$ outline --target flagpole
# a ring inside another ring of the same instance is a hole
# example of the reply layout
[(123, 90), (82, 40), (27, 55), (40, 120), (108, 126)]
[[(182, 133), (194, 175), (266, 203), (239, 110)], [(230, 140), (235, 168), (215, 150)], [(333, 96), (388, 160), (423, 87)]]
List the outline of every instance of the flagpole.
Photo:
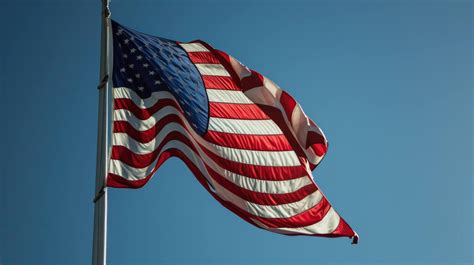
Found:
[(108, 117), (109, 113), (108, 108), (109, 80), (111, 64), (110, 55), (111, 24), (109, 6), (110, 0), (102, 0), (101, 25), (101, 44), (100, 67), (100, 83), (98, 87), (99, 91), (98, 129), (97, 144), (96, 177), (95, 197), (93, 201), (95, 206), (94, 213), (93, 247), (92, 258), (92, 265), (106, 265), (107, 229), (107, 192), (106, 183), (108, 156)]

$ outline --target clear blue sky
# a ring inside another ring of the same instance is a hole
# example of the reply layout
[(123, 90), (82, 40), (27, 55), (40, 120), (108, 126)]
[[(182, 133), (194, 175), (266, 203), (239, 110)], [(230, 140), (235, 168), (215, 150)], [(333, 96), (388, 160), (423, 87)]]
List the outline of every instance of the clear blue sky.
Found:
[[(218, 204), (198, 183), (183, 163), (176, 159), (169, 160), (146, 187), (140, 190), (110, 190), (108, 264), (345, 264), (473, 264), (473, 258), (473, 44), (473, 3), (466, 1), (338, 1), (334, 2), (302, 1), (265, 1), (257, 2), (112, 0), (112, 16), (123, 24), (144, 32), (183, 41), (200, 38), (225, 51), (269, 77), (293, 95), (324, 130), (331, 144), (329, 153), (315, 173), (316, 181), (338, 210), (362, 237), (359, 246), (350, 246), (350, 240), (307, 237), (288, 237), (257, 229), (241, 220)], [(34, 264), (55, 265), (90, 264), (91, 255), (97, 116), (100, 24), (99, 0), (59, 1), (2, 0), (0, 7), (2, 29), (0, 70), (1, 74), (2, 142), (0, 177), (0, 265)]]

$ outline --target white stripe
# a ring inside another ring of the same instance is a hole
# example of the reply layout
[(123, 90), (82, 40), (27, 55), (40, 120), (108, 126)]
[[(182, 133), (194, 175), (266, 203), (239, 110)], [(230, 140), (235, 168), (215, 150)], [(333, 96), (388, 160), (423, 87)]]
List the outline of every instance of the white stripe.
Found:
[(305, 144), (306, 142), (307, 135), (310, 124), (308, 119), (306, 115), (304, 114), (300, 108), (299, 104), (296, 104), (292, 112), (291, 117), (289, 117), (289, 120), (296, 135), (298, 140), (301, 144)]
[(294, 192), (298, 190), (303, 187), (313, 183), (308, 176), (305, 176), (289, 180), (276, 181), (268, 180), (261, 180), (240, 175), (224, 169), (220, 168), (221, 170), (220, 172), (217, 164), (213, 163), (206, 163), (222, 176), (236, 185), (247, 190), (257, 192), (271, 194), (282, 194)]
[(131, 99), (139, 108), (144, 109), (149, 108), (156, 104), (158, 100), (163, 99), (175, 99), (173, 95), (170, 92), (164, 91), (153, 92), (150, 97), (143, 99), (131, 89), (124, 87), (114, 87), (112, 91), (114, 100), (115, 99), (120, 99), (122, 98), (127, 99)]
[(313, 207), (319, 203), (322, 199), (322, 195), (319, 190), (318, 190), (299, 201), (291, 203), (278, 205), (262, 205), (254, 203), (249, 202), (228, 191), (223, 187), (218, 184), (219, 183), (214, 182), (213, 184), (217, 191), (219, 196), (223, 199), (232, 202), (236, 206), (249, 213), (256, 216), (266, 218), (289, 218), (293, 216), (297, 215)]
[(279, 127), (275, 124), (273, 120), (251, 120), (233, 119), (217, 118), (211, 117), (209, 120), (209, 130), (213, 131), (238, 134), (263, 135), (278, 135), (282, 133)]
[(306, 150), (305, 148), (305, 153), (307, 157), (309, 163), (315, 165), (319, 164), (322, 159), (325, 156), (318, 156), (310, 146)]
[(329, 234), (333, 232), (338, 226), (340, 221), (340, 217), (335, 211), (332, 206), (322, 220), (314, 224), (308, 226), (295, 228), (269, 228), (257, 220), (252, 219), (255, 223), (265, 229), (275, 232), (285, 234)]
[(126, 164), (121, 162), (120, 160), (112, 159), (110, 161), (109, 169), (109, 173), (115, 174), (120, 176), (126, 179), (131, 181), (140, 180), (145, 178), (153, 171), (155, 164), (156, 166), (156, 161), (149, 166), (141, 169), (139, 168), (132, 167)]
[(238, 75), (240, 79), (241, 80), (246, 77), (251, 76), (252, 73), (251, 72), (249, 68), (248, 68), (239, 61), (231, 56), (229, 56), (231, 65), (234, 70)]
[(247, 164), (266, 166), (299, 166), (300, 164), (297, 156), (294, 151), (261, 151), (241, 149), (226, 147), (213, 144), (209, 144), (214, 148), (209, 148), (216, 151), (219, 156), (232, 161)]
[[(141, 131), (145, 131), (153, 127), (160, 120), (164, 117), (171, 114), (180, 114), (180, 113), (175, 107), (171, 106), (166, 106), (156, 112), (146, 120), (142, 120), (138, 118), (130, 111), (126, 109), (120, 109), (114, 110), (113, 115), (113, 121), (126, 121), (133, 126), (136, 130)], [(185, 121), (181, 114), (180, 116)]]
[[(303, 187), (312, 183), (309, 176), (305, 176), (289, 180), (276, 181), (255, 179), (231, 172), (220, 167), (217, 163), (207, 156), (198, 145), (194, 144), (203, 160), (210, 167), (219, 174), (236, 185), (242, 188), (253, 191), (258, 192), (276, 194), (281, 194), (293, 192)], [(187, 136), (188, 132), (182, 126), (176, 123), (170, 123), (161, 129), (155, 139), (147, 143), (141, 143), (128, 136), (126, 133), (114, 133), (112, 136), (112, 145), (119, 146), (123, 146), (135, 153), (140, 154), (144, 154), (153, 152), (167, 135), (173, 131), (177, 131)], [(206, 141), (195, 136), (194, 138), (189, 137), (190, 140), (199, 139), (199, 142)]]
[(198, 70), (202, 75), (217, 76), (230, 76), (230, 75), (224, 67), (223, 65), (219, 64), (195, 64)]
[(254, 103), (248, 99), (242, 91), (226, 90), (211, 89), (207, 89), (206, 91), (208, 96), (209, 102), (229, 103), (244, 104), (249, 104)]
[[(319, 203), (322, 199), (322, 195), (318, 190), (299, 201), (291, 203), (278, 205), (262, 205), (249, 202), (232, 193), (217, 183), (208, 175), (207, 171), (196, 153), (183, 143), (178, 141), (169, 141), (164, 147), (161, 153), (170, 148), (176, 148), (185, 154), (197, 167), (214, 187), (216, 191), (216, 194), (224, 200), (232, 202), (235, 205), (253, 215), (266, 218), (288, 218), (310, 209)], [(154, 166), (147, 167), (145, 170), (132, 167), (125, 164), (117, 160), (111, 160), (111, 173), (121, 176), (127, 175), (132, 176), (139, 176), (143, 178), (154, 170)]]
[(206, 47), (199, 43), (179, 43), (179, 44), (185, 51), (190, 52), (207, 52), (209, 51)]

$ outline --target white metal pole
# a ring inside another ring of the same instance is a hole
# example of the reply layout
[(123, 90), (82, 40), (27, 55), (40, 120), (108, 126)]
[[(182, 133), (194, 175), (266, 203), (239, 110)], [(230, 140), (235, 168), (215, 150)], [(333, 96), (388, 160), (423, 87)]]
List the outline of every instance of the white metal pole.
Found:
[(94, 203), (95, 204), (94, 215), (93, 249), (92, 258), (92, 265), (106, 265), (107, 228), (107, 192), (106, 183), (108, 156), (108, 118), (109, 112), (108, 110), (109, 80), (111, 64), (110, 57), (110, 50), (111, 27), (109, 5), (110, 0), (102, 0), (101, 31), (101, 46), (100, 69), (99, 99), (98, 122), (97, 150), (96, 175), (96, 183)]

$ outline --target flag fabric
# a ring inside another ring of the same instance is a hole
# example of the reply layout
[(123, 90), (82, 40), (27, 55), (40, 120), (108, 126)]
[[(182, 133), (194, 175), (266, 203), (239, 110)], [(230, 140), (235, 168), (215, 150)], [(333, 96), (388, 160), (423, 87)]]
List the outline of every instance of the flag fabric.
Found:
[(112, 21), (113, 47), (113, 106), (112, 143), (107, 183), (109, 187), (138, 188), (146, 184), (160, 166), (170, 157), (178, 157), (185, 163), (208, 192), (224, 206), (248, 222), (260, 228), (287, 235), (310, 235), (330, 237), (351, 237), (356, 244), (358, 236), (336, 211), (315, 183), (311, 171), (318, 165), (325, 155), (328, 145), (326, 138), (320, 128), (306, 116), (299, 104), (287, 93), (266, 77), (248, 68), (229, 55), (200, 40), (184, 43), (161, 38), (138, 32)]

